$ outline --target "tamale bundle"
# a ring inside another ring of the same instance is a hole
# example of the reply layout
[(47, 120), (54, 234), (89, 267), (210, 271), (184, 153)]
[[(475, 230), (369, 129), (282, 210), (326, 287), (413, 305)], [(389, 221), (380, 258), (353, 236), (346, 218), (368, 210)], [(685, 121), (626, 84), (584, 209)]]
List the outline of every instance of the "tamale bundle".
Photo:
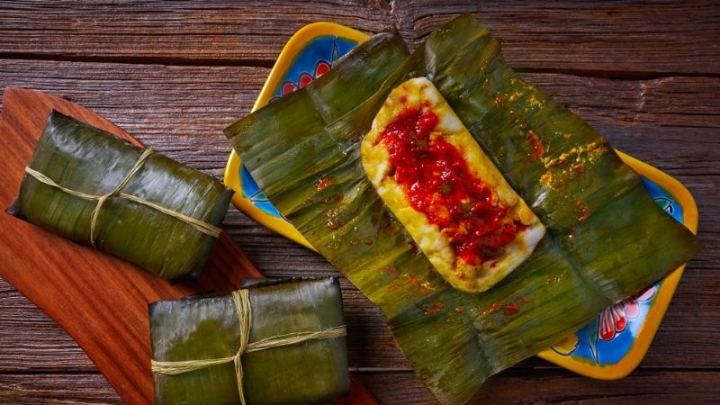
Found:
[(261, 282), (225, 296), (200, 296), (153, 303), (149, 306), (156, 404), (250, 404), (314, 404), (328, 402), (347, 393), (349, 389), (345, 332), (340, 288), (337, 279), (327, 277), (314, 279), (293, 279), (274, 282)]
[(197, 278), (204, 268), (213, 246), (220, 233), (219, 225), (225, 217), (232, 192), (217, 179), (150, 150), (136, 147), (110, 134), (53, 110), (49, 117), (22, 182), (18, 198), (11, 209), (15, 215), (50, 231), (77, 242), (88, 245), (131, 262), (165, 279)]
[[(276, 123), (294, 114), (285, 107), (300, 99), (311, 99), (317, 104), (338, 102), (321, 96), (339, 93), (340, 82), (329, 79), (289, 95), (283, 105), (272, 104), (226, 128), (226, 135), (267, 197), (319, 252), (382, 309), (400, 349), (434, 396), (443, 404), (461, 404), (469, 400), (488, 377), (556, 343), (594, 318), (604, 308), (637, 292), (687, 261), (703, 247), (693, 234), (660, 209), (643, 188), (640, 177), (622, 162), (606, 140), (579, 118), (524, 81), (501, 60), (499, 43), (469, 15), (463, 15), (432, 33), (405, 61), (375, 80), (374, 94), (355, 92), (357, 98), (344, 114), (315, 116), (296, 126)], [(524, 200), (548, 231), (520, 265), (484, 293), (469, 293), (458, 290), (444, 280), (380, 196), (366, 174), (360, 158), (360, 145), (390, 92), (406, 80), (423, 77), (431, 81), (514, 191)], [(363, 58), (346, 58), (342, 64), (373, 65), (374, 53), (365, 53)], [(271, 152), (265, 147), (278, 139), (298, 146)], [(281, 133), (265, 130), (270, 127), (287, 129)], [(312, 153), (301, 146), (313, 143)]]

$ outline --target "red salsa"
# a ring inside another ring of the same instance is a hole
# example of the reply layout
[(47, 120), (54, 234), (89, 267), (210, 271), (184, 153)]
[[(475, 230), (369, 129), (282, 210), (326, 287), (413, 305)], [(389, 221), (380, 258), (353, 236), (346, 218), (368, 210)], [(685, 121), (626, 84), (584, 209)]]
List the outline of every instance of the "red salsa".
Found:
[(387, 126), (379, 139), (388, 149), (393, 178), (403, 189), (414, 209), (424, 214), (430, 223), (438, 226), (449, 239), (458, 257), (470, 265), (477, 265), (495, 256), (511, 241), (524, 226), (507, 215), (508, 209), (495, 200), (489, 187), (469, 170), (468, 164), (458, 149), (443, 138), (441, 134), (433, 131), (439, 120), (438, 116), (431, 110), (420, 111), (409, 108), (401, 112), (395, 120)]

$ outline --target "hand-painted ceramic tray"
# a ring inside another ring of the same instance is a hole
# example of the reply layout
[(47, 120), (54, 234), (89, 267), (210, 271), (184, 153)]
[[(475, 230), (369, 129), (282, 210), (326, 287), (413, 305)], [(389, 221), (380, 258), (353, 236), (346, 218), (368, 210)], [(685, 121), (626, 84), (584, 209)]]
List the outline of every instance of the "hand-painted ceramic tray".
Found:
[[(624, 377), (637, 367), (647, 351), (668, 306), (684, 269), (684, 265), (654, 285), (619, 304), (609, 307), (590, 323), (558, 344), (537, 355), (567, 369), (589, 377), (604, 379), (615, 379)], [(254, 110), (305, 85), (331, 68), (335, 61), (369, 36), (343, 26), (322, 22), (308, 25), (297, 32), (285, 46), (269, 76), (255, 105)], [(232, 151), (225, 173), (225, 183), (236, 191), (233, 202), (242, 212), (267, 227), (311, 249), (313, 248), (294, 227), (288, 223), (268, 200), (243, 166), (238, 155)], [(698, 214), (694, 200), (686, 188), (676, 180), (655, 168), (627, 155), (620, 153), (621, 158), (642, 176), (646, 189), (667, 213), (693, 231), (697, 232)]]

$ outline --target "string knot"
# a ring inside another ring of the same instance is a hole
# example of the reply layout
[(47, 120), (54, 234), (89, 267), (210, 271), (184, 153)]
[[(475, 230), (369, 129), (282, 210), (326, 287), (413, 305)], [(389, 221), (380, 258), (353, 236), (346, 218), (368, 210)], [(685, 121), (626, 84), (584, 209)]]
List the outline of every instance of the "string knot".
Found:
[(43, 184), (53, 187), (73, 196), (90, 201), (96, 201), (96, 204), (91, 214), (90, 225), (90, 245), (96, 247), (98, 217), (101, 210), (106, 201), (111, 198), (122, 198), (151, 208), (166, 215), (170, 216), (186, 223), (201, 232), (216, 238), (220, 235), (221, 229), (205, 222), (159, 205), (130, 194), (123, 193), (123, 190), (131, 180), (140, 170), (149, 157), (155, 152), (151, 149), (145, 149), (130, 170), (112, 191), (106, 194), (98, 195), (85, 193), (63, 187), (47, 176), (29, 167), (25, 167), (25, 172)]

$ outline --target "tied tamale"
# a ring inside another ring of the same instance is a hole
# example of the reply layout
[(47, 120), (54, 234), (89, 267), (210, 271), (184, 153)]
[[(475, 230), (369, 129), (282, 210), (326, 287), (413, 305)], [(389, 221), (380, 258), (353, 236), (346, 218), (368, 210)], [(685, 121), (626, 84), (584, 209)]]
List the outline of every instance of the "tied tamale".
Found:
[(425, 78), (414, 78), (403, 83), (392, 91), (375, 118), (370, 131), (363, 139), (361, 146), (361, 156), (363, 168), (385, 203), (402, 224), (444, 279), (458, 289), (469, 292), (484, 292), (508, 274), (527, 258), (545, 233), (545, 228), (536, 216), (508, 184), (494, 165), (481, 149), (430, 81)]
[[(499, 43), (469, 15), (462, 15), (429, 35), (419, 47), (392, 71), (374, 72), (376, 85), (372, 94), (366, 89), (354, 93), (357, 98), (342, 114), (304, 119), (301, 126), (278, 122), (296, 114), (288, 108), (306, 98), (319, 105), (337, 103), (338, 99), (325, 99), (327, 88), (342, 85), (331, 78), (287, 96), (283, 104), (272, 104), (227, 127), (225, 134), (266, 196), (309, 242), (382, 310), (394, 337), (414, 370), (439, 402), (452, 405), (468, 402), (487, 378), (556, 343), (586, 324), (606, 307), (637, 292), (692, 258), (703, 247), (692, 233), (661, 210), (644, 189), (640, 177), (622, 162), (606, 140), (579, 118), (516, 75), (501, 59)], [(524, 200), (548, 231), (532, 252), (515, 270), (485, 292), (470, 294), (455, 289), (442, 278), (380, 196), (364, 172), (359, 145), (390, 92), (406, 80), (418, 77), (429, 79), (516, 193)], [(293, 138), (296, 146), (270, 152), (260, 145), (272, 143), (277, 138), (286, 143)], [(346, 58), (343, 62), (360, 67), (376, 63), (372, 52), (359, 59)], [(265, 130), (270, 127), (283, 129), (282, 133)], [(312, 143), (312, 152), (303, 147)]]
[(22, 182), (18, 198), (12, 208), (14, 214), (34, 224), (74, 241), (91, 246), (131, 262), (165, 279), (194, 278), (200, 276), (220, 231), (219, 225), (224, 219), (232, 192), (217, 179), (150, 150), (134, 146), (109, 133), (53, 111), (48, 118)]
[(314, 279), (293, 279), (276, 282), (261, 282), (224, 296), (200, 296), (153, 303), (149, 306), (156, 404), (219, 404), (280, 405), (325, 403), (347, 394), (349, 387), (342, 299), (338, 279), (326, 277)]

